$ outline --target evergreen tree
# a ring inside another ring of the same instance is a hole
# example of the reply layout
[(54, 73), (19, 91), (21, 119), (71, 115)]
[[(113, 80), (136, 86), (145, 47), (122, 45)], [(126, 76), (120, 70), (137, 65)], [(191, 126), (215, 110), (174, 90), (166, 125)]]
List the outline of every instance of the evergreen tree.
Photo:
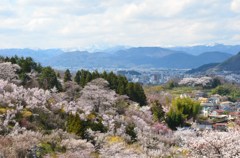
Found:
[(76, 76), (75, 74), (74, 81), (78, 84), (80, 84), (80, 80), (81, 72), (79, 71), (77, 71)]
[(135, 100), (134, 89), (134, 84), (131, 82), (130, 81), (127, 85), (126, 90), (126, 92), (130, 99)]
[(42, 72), (39, 77), (39, 83), (41, 87), (41, 88), (46, 89), (50, 89), (54, 87), (55, 87), (59, 90), (63, 89), (62, 88), (60, 83), (57, 79), (57, 77), (55, 71), (50, 67), (46, 67), (42, 69)]
[(154, 101), (151, 105), (151, 109), (153, 116), (154, 121), (163, 121), (164, 120), (165, 112), (164, 113), (163, 108), (161, 104), (156, 100), (157, 101)]
[(140, 106), (146, 105), (146, 97), (144, 91), (142, 87), (139, 83), (135, 83), (134, 86), (134, 91), (133, 89), (134, 93), (133, 91), (135, 98), (134, 102), (135, 101), (137, 102), (141, 105)]
[(92, 74), (92, 79), (95, 79), (100, 77), (100, 75), (98, 71), (96, 69)]
[(106, 71), (103, 71), (103, 72), (100, 76), (105, 79), (107, 80), (108, 75)]
[(59, 72), (57, 72), (56, 76), (57, 74), (57, 78), (61, 78), (61, 76)]
[(127, 78), (123, 76), (118, 76), (112, 72), (108, 73), (105, 71), (102, 72), (104, 73), (99, 74), (97, 71), (91, 72), (83, 70), (77, 72), (75, 77), (74, 80), (76, 82), (82, 86), (83, 88), (88, 82), (92, 81), (92, 80), (100, 77), (103, 78), (109, 82), (109, 85), (111, 89), (115, 90), (118, 94), (125, 95), (125, 94), (129, 96), (130, 99), (137, 102), (142, 106), (146, 104), (146, 97), (144, 91), (142, 87), (139, 83), (134, 83), (128, 82)]
[(71, 81), (73, 80), (71, 78), (72, 76), (70, 72), (69, 69), (67, 69), (64, 74), (64, 82)]
[(71, 114), (68, 116), (67, 123), (67, 131), (71, 133), (77, 134), (78, 135), (82, 135), (83, 131), (81, 128), (83, 126), (81, 126), (82, 124), (79, 116), (77, 113), (75, 116)]
[(92, 80), (92, 76), (90, 72), (86, 72), (86, 74), (85, 85)]
[(126, 91), (127, 87), (128, 81), (126, 77), (122, 76), (118, 76), (118, 81), (117, 85), (118, 83), (117, 93), (123, 95), (128, 93)]
[(128, 124), (125, 129), (127, 135), (129, 135), (131, 139), (130, 143), (136, 142), (137, 140), (137, 135), (135, 131), (134, 130), (135, 126), (132, 122), (131, 124)]
[(11, 57), (10, 61), (12, 64), (16, 64), (17, 62), (15, 57)]
[(86, 82), (86, 71), (82, 70), (81, 71), (80, 84), (83, 88), (87, 83)]
[(191, 98), (178, 98), (172, 101), (172, 105), (166, 117), (166, 121), (169, 127), (175, 130), (177, 128), (175, 127), (181, 126), (183, 125), (185, 120), (193, 118), (194, 119), (195, 119), (200, 110), (200, 103), (192, 100)]
[(28, 73), (32, 71), (30, 70), (35, 70), (37, 67), (37, 63), (35, 63), (31, 57), (27, 57), (25, 60), (22, 56), (18, 61), (16, 61), (19, 66), (21, 67), (21, 71), (26, 72), (24, 73)]
[(125, 89), (126, 89), (124, 85), (122, 84), (118, 84), (117, 91), (116, 92), (121, 95), (127, 94), (126, 93)]
[(167, 114), (166, 118), (166, 122), (171, 129), (176, 130), (176, 127), (183, 126), (185, 118), (185, 117), (181, 112), (176, 109), (170, 109), (170, 110)]

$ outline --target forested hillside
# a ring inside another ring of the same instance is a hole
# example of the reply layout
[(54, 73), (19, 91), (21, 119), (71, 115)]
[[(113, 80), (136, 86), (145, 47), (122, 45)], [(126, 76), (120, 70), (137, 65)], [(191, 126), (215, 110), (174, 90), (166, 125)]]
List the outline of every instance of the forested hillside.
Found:
[[(35, 63), (31, 58), (24, 58), (14, 57), (12, 58), (1, 58), (0, 63), (0, 151), (0, 157), (6, 158), (21, 157), (70, 157), (75, 158), (88, 157), (92, 158), (105, 157), (113, 158), (118, 157), (134, 158), (143, 157), (197, 157), (211, 156), (209, 157), (221, 156), (226, 157), (230, 155), (238, 155), (240, 151), (238, 146), (240, 138), (239, 132), (232, 130), (228, 132), (210, 131), (212, 132), (203, 131), (185, 130), (184, 132), (180, 130), (176, 131), (178, 127), (190, 126), (189, 121), (199, 119), (198, 115), (200, 111), (200, 103), (190, 98), (170, 97), (164, 93), (164, 89), (174, 90), (176, 88), (181, 88), (179, 84), (171, 83), (158, 93), (153, 94), (147, 98), (141, 84), (128, 82), (125, 77), (119, 76), (111, 72), (107, 73), (91, 72), (80, 69), (73, 77), (69, 70), (66, 70), (63, 76), (50, 67), (43, 67), (39, 64)], [(189, 81), (193, 84), (205, 88), (209, 88), (208, 83), (211, 79), (205, 78), (200, 80)], [(215, 93), (222, 89), (217, 87)], [(182, 82), (188, 84), (188, 81)]]

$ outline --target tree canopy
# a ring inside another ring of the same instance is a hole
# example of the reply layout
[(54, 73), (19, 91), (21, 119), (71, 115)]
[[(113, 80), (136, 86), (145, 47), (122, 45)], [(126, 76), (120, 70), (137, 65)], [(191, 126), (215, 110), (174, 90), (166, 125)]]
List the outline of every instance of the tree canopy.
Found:
[(97, 71), (91, 72), (84, 70), (78, 70), (74, 78), (74, 81), (83, 87), (89, 82), (94, 79), (98, 78), (102, 78), (108, 81), (111, 89), (115, 90), (118, 94), (123, 95), (127, 95), (132, 100), (138, 102), (141, 106), (146, 104), (146, 97), (144, 91), (142, 87), (139, 83), (136, 83), (128, 82), (127, 78), (123, 76), (114, 74), (113, 72), (108, 73), (105, 71), (101, 73), (100, 73)]
[(71, 81), (73, 80), (71, 78), (72, 76), (69, 69), (67, 69), (64, 74), (64, 82)]
[(41, 87), (41, 88), (46, 89), (50, 89), (54, 87), (55, 87), (59, 90), (63, 89), (62, 88), (60, 83), (57, 78), (55, 71), (50, 67), (44, 67), (42, 70), (42, 72), (39, 77), (39, 83)]
[(186, 120), (191, 119), (191, 118), (195, 119), (200, 110), (200, 103), (191, 99), (192, 98), (177, 98), (172, 101), (172, 105), (169, 111), (166, 116), (166, 121), (168, 125), (171, 129), (176, 129), (176, 127), (181, 126), (183, 126)]

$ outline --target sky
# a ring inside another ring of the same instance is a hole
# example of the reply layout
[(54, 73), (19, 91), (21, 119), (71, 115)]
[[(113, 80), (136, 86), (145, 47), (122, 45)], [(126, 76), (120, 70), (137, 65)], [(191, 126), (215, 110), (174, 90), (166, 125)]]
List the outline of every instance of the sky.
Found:
[(0, 48), (80, 48), (103, 47), (109, 47), (118, 45), (137, 46), (181, 46), (201, 44), (206, 44), (221, 43), (234, 45), (235, 44), (240, 44), (240, 0), (0, 0)]

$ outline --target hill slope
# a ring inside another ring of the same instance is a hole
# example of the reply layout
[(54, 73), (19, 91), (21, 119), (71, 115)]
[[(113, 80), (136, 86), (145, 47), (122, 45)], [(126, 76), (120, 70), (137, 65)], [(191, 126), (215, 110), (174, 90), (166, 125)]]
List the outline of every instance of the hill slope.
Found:
[(21, 49), (14, 49), (0, 50), (0, 55), (7, 56), (12, 56), (16, 55), (25, 57), (29, 56), (40, 63), (45, 66), (51, 66), (60, 69), (73, 68), (77, 69), (84, 68), (91, 68), (95, 69), (100, 68), (195, 68), (204, 64), (212, 63), (221, 62), (232, 56), (226, 53), (218, 52), (208, 52), (195, 56), (184, 52), (176, 51), (158, 47), (135, 47), (131, 48), (122, 50), (112, 53), (100, 52), (90, 53), (86, 51), (82, 51), (64, 52), (58, 49), (41, 50)]
[(203, 65), (195, 69), (193, 69), (187, 72), (187, 73), (192, 74), (200, 73), (203, 74), (208, 72), (212, 72), (227, 71), (235, 72), (239, 73), (240, 71), (240, 51), (238, 54), (231, 57), (223, 62), (216, 64), (218, 63), (212, 63)]
[(218, 63), (211, 63), (209, 64), (205, 64), (197, 68), (193, 69), (190, 70), (185, 73), (192, 74), (200, 74), (205, 73), (209, 70), (214, 68), (218, 65), (220, 64)]
[(204, 64), (215, 62), (222, 62), (232, 56), (226, 53), (218, 52), (209, 52), (196, 56), (181, 52), (177, 52), (171, 51), (165, 49), (157, 48), (143, 48), (133, 48), (116, 52), (111, 54), (107, 53), (96, 53), (80, 52), (80, 51), (64, 53), (57, 56), (52, 59), (45, 61), (45, 64), (55, 67), (68, 67), (91, 68), (97, 68), (101, 67), (106, 68), (128, 68), (141, 67), (150, 68), (148, 67), (157, 68), (194, 68)]
[(215, 68), (218, 70), (233, 71), (240, 71), (240, 53), (238, 53), (238, 54), (232, 57), (220, 64)]
[(213, 45), (201, 45), (193, 46), (179, 47), (175, 47), (167, 48), (171, 50), (176, 50), (186, 52), (193, 55), (198, 55), (204, 52), (209, 52), (216, 51), (225, 52), (231, 54), (235, 54), (240, 51), (240, 45), (228, 45), (220, 44), (217, 44)]
[(53, 58), (56, 56), (61, 55), (59, 54), (65, 53), (62, 50), (58, 49), (48, 49), (42, 50), (40, 49), (36, 50), (30, 49), (24, 48), (26, 49), (0, 49), (0, 56), (7, 56), (9, 57), (17, 55), (17, 56), (22, 57), (32, 57), (35, 61), (43, 63), (48, 59)]

